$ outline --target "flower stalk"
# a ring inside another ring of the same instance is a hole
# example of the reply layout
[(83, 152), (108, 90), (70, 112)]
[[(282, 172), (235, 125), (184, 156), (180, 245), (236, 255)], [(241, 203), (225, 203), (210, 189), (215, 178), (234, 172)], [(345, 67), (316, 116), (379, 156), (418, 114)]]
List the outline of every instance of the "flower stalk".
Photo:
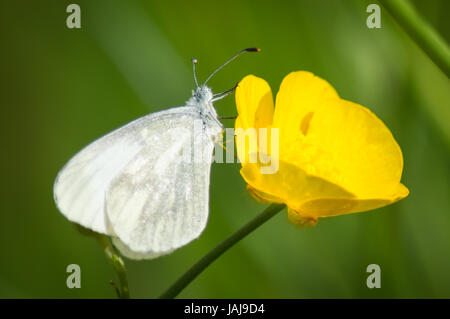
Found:
[(110, 239), (108, 236), (95, 232), (80, 225), (75, 223), (73, 223), (79, 233), (83, 234), (81, 235), (92, 237), (96, 239), (104, 250), (106, 256), (111, 263), (113, 267), (119, 278), (119, 286), (112, 280), (109, 282), (112, 286), (116, 292), (118, 298), (125, 299), (130, 299), (127, 276), (125, 265), (122, 259), (117, 251), (112, 244)]
[(442, 71), (450, 78), (450, 50), (447, 44), (435, 30), (422, 18), (408, 1), (404, 0), (379, 0), (379, 1), (405, 31)]
[(122, 259), (116, 250), (113, 246), (108, 236), (103, 235), (99, 234), (97, 238), (105, 253), (105, 254), (111, 263), (113, 267), (119, 278), (119, 285), (117, 285), (112, 281), (110, 281), (115, 290), (117, 294), (119, 299), (129, 299), (130, 297), (127, 276), (125, 265)]
[(260, 214), (234, 233), (224, 240), (204, 256), (185, 273), (171, 286), (158, 298), (165, 299), (169, 299), (174, 298), (191, 282), (204, 270), (219, 257), (230, 248), (257, 228), (281, 211), (285, 206), (281, 204), (273, 204), (268, 207)]

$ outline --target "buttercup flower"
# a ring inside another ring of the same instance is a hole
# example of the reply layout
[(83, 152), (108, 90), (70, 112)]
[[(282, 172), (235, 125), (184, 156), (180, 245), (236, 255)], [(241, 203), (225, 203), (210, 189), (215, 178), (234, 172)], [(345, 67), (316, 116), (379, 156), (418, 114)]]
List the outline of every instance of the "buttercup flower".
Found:
[(265, 157), (270, 156), (273, 150), (252, 145), (241, 138), (237, 137), (238, 156), (242, 164), (241, 173), (251, 194), (260, 201), (286, 204), (288, 208), (288, 217), (295, 224), (315, 224), (319, 218), (366, 211), (385, 206), (395, 202), (407, 196), (410, 192), (400, 181), (403, 168), (403, 159), (401, 150), (390, 131), (378, 117), (368, 109), (360, 105), (340, 98), (334, 88), (326, 81), (307, 71), (290, 72), (283, 80), (276, 98), (276, 107), (274, 107), (271, 89), (265, 80), (252, 75), (246, 76), (239, 84), (236, 91), (236, 102), (238, 114), (235, 124), (237, 134), (240, 129), (278, 128), (279, 138), (278, 148), (279, 166), (274, 174), (261, 174), (261, 167), (267, 165), (259, 154), (256, 162), (248, 161), (250, 154), (265, 152)]

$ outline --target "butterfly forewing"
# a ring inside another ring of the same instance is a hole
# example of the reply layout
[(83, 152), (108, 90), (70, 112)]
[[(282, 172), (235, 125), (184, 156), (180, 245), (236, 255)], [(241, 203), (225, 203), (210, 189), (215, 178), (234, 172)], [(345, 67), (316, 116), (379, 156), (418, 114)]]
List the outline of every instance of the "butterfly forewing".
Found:
[[(205, 227), (208, 217), (209, 186), (210, 168), (214, 144), (213, 139), (220, 135), (221, 129), (218, 125), (206, 125), (198, 112), (196, 119), (191, 116), (179, 116), (175, 119), (161, 120), (148, 127), (144, 134), (150, 143), (136, 155), (112, 182), (106, 194), (106, 211), (114, 233), (131, 252), (157, 256), (170, 252), (198, 237)], [(125, 255), (129, 255), (125, 249), (121, 249)]]

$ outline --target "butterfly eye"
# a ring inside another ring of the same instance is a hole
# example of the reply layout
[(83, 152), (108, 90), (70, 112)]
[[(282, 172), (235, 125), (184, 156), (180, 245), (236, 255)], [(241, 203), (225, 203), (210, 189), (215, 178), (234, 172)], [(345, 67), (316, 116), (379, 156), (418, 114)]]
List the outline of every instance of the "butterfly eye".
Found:
[(308, 112), (303, 118), (300, 125), (300, 131), (306, 136), (308, 132), (311, 120), (314, 114), (314, 112)]

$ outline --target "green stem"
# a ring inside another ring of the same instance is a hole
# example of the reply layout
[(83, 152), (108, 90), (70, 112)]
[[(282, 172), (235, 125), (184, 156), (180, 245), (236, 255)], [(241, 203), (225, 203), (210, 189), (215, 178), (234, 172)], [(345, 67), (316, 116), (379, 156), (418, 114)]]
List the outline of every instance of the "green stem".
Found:
[(408, 1), (404, 0), (378, 0), (399, 24), (440, 69), (450, 78), (450, 50), (445, 41), (440, 36), (415, 10)]
[(206, 268), (226, 251), (239, 241), (279, 212), (284, 208), (284, 205), (278, 204), (273, 204), (268, 207), (260, 214), (253, 219), (248, 223), (227, 238), (209, 252), (196, 263), (158, 298), (167, 299), (176, 297), (180, 292)]
[(112, 281), (111, 283), (116, 290), (119, 298), (124, 299), (130, 299), (128, 284), (127, 275), (124, 262), (113, 246), (108, 236), (98, 234), (97, 238), (101, 246), (102, 246), (107, 257), (110, 261), (119, 278), (119, 288)]

